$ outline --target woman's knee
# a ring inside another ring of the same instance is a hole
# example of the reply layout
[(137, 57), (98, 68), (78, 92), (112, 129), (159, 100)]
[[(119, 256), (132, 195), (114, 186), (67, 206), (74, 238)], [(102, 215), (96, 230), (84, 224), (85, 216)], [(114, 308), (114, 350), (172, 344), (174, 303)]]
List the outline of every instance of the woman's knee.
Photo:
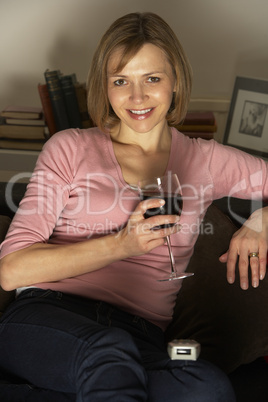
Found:
[(79, 352), (76, 357), (75, 368), (76, 372), (81, 372), (81, 369), (86, 370), (99, 370), (99, 372), (107, 369), (110, 370), (113, 366), (117, 370), (124, 367), (133, 370), (140, 370), (145, 371), (142, 367), (140, 354), (131, 335), (125, 331), (118, 328), (110, 327), (104, 327), (87, 337), (85, 336), (81, 342), (80, 348), (78, 348)]
[[(201, 360), (195, 361), (177, 361), (168, 361), (165, 370), (157, 370), (149, 374), (150, 401), (155, 402), (163, 400), (167, 402), (174, 401), (175, 394), (178, 402), (234, 402), (235, 398), (233, 389), (229, 380), (225, 373), (210, 363)], [(164, 395), (162, 390), (165, 390)]]
[(200, 360), (191, 364), (187, 364), (183, 367), (183, 371), (189, 374), (188, 384), (190, 391), (191, 396), (192, 394), (192, 399), (184, 399), (186, 400), (193, 401), (197, 400), (200, 402), (235, 402), (235, 397), (234, 392), (230, 381), (227, 375), (221, 370), (217, 367), (210, 363), (200, 359)]
[(117, 395), (119, 399), (128, 401), (127, 394), (130, 394), (136, 397), (130, 400), (147, 400), (147, 375), (145, 370), (141, 364), (139, 352), (131, 336), (126, 332), (120, 329), (111, 327), (113, 328), (104, 328), (95, 335), (93, 340), (91, 335), (91, 341), (84, 344), (80, 351), (79, 356), (76, 361), (76, 381), (79, 391), (79, 398), (82, 394), (81, 400), (86, 400), (90, 398), (97, 401), (102, 400), (107, 400)]

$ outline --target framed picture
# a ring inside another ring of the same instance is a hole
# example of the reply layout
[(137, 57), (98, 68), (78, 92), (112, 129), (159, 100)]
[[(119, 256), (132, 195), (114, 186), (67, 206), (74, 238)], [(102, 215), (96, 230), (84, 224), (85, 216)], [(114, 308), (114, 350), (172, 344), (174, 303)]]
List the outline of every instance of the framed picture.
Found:
[(223, 143), (238, 148), (247, 152), (261, 157), (268, 158), (268, 81), (243, 77), (237, 77), (235, 83), (230, 106), (224, 137)]

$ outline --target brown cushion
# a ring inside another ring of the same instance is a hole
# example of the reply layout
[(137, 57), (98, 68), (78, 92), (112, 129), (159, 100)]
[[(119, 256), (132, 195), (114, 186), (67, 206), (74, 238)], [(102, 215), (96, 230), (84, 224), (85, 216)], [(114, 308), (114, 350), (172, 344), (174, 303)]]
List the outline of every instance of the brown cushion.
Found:
[[(0, 286), (0, 317), (6, 307), (14, 298), (15, 293), (14, 291), (8, 292), (4, 291)], [(0, 244), (4, 239), (7, 231), (10, 224), (11, 220), (8, 216), (2, 215), (0, 215)]]
[(237, 229), (229, 219), (213, 204), (208, 210), (203, 225), (203, 231), (197, 241), (194, 254), (186, 271), (195, 273), (194, 277), (185, 279), (178, 295), (173, 322), (167, 332), (168, 339), (181, 338), (189, 338), (197, 340), (201, 345), (201, 357), (215, 363), (228, 373), (232, 371), (240, 365), (248, 363), (261, 356), (268, 355), (268, 276), (262, 281), (257, 289), (251, 287), (245, 291), (240, 288), (237, 273), (235, 284), (231, 285), (226, 282), (226, 265), (219, 262), (218, 257), (227, 250), (231, 236)]

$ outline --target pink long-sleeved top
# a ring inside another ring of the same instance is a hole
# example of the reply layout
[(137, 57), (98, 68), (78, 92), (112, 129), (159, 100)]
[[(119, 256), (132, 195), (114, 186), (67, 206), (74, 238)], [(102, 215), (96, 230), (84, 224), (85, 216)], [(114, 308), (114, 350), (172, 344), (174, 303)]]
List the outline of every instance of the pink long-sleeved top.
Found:
[[(8, 254), (37, 242), (63, 244), (78, 242), (116, 232), (122, 228), (139, 202), (138, 191), (124, 181), (121, 170), (114, 153), (110, 136), (95, 128), (84, 130), (67, 130), (54, 135), (45, 145), (40, 155), (32, 178), (5, 240), (1, 246), (1, 258)], [(171, 236), (172, 245), (178, 271), (183, 273), (192, 254), (202, 219), (212, 200), (227, 196), (251, 199), (268, 198), (267, 166), (264, 161), (230, 147), (224, 146), (212, 141), (190, 139), (173, 128), (171, 152), (166, 172), (177, 173), (182, 186), (184, 205), (180, 223), (182, 227), (180, 232)], [(156, 281), (170, 274), (170, 265), (167, 245), (155, 249), (148, 254), (115, 262), (93, 272), (56, 282), (34, 284), (40, 288), (57, 290), (111, 303), (131, 313), (141, 316), (159, 326), (164, 330), (171, 320), (176, 296), (181, 286), (181, 281), (165, 282)], [(213, 235), (213, 228), (203, 228), (208, 234)]]

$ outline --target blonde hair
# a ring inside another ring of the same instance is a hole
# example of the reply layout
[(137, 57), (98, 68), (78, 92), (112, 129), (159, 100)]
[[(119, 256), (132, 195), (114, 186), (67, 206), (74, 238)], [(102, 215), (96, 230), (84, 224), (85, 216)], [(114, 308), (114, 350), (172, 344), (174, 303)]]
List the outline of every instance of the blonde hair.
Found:
[(130, 13), (116, 20), (110, 27), (103, 36), (100, 41), (93, 57), (87, 83), (88, 99), (88, 108), (90, 116), (95, 125), (103, 129), (115, 126), (119, 120), (110, 105), (107, 92), (107, 67), (108, 61), (112, 53), (119, 49), (122, 50), (122, 56), (116, 72), (120, 72), (134, 55), (141, 49), (144, 44), (149, 43), (157, 46), (164, 52), (173, 70), (176, 80), (176, 92), (174, 92), (172, 103), (170, 108), (166, 117), (169, 125), (174, 125), (178, 124), (182, 121), (186, 114), (190, 98), (192, 83), (192, 70), (186, 55), (181, 45), (174, 32), (164, 20), (154, 13), (147, 12), (145, 13)]

